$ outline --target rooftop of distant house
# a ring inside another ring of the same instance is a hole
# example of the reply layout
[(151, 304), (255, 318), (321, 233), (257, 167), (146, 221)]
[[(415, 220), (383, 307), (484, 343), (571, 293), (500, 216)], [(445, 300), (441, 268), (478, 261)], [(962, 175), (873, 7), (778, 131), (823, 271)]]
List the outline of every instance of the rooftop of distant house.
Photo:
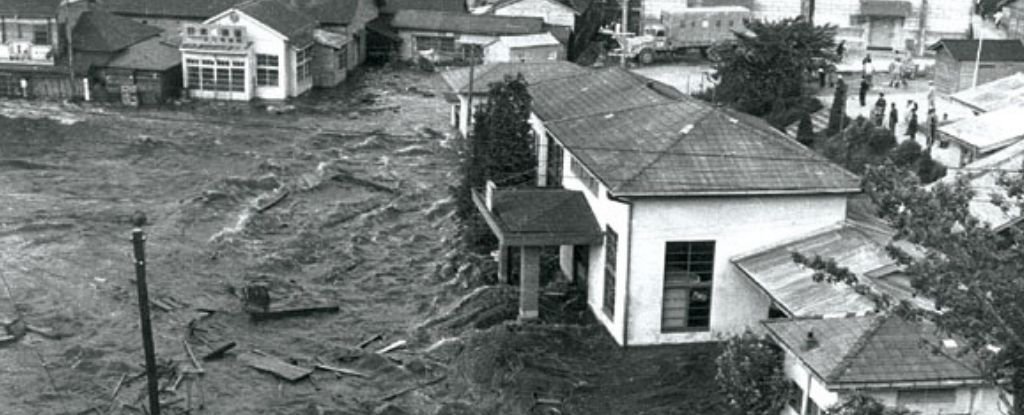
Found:
[[(249, 2), (251, 0), (99, 0), (102, 6), (113, 13), (143, 17), (152, 17), (177, 18), (203, 20), (214, 16), (230, 8)], [(344, 25), (351, 23), (352, 19), (358, 11), (360, 0), (277, 0), (294, 7), (311, 16), (315, 16), (320, 23)]]
[(294, 44), (307, 44), (313, 41), (313, 31), (318, 25), (317, 20), (295, 7), (277, 0), (249, 0), (237, 5), (236, 9), (252, 17), (286, 37)]
[(1024, 61), (1024, 43), (1019, 39), (986, 39), (982, 41), (973, 39), (942, 39), (928, 48), (937, 51), (944, 49), (948, 51), (956, 61), (974, 61), (978, 59), (978, 49), (981, 44), (981, 53), (980, 60), (984, 62), (1015, 62)]
[(63, 0), (0, 0), (0, 15), (9, 16), (17, 16), (30, 18), (33, 17), (51, 17), (56, 15)]
[(493, 36), (542, 33), (544, 23), (543, 19), (534, 17), (521, 17), (478, 15), (428, 10), (401, 10), (395, 14), (390, 26), (396, 29), (448, 32), (467, 34), (491, 35)]
[(384, 4), (380, 11), (383, 14), (394, 14), (402, 10), (426, 10), (467, 13), (465, 1), (459, 0), (384, 0)]
[(939, 334), (934, 324), (923, 321), (909, 321), (894, 315), (871, 315), (867, 316), (829, 319), (790, 319), (770, 320), (763, 323), (771, 336), (823, 381), (829, 389), (858, 388), (917, 382), (921, 388), (933, 384), (978, 384), (983, 380), (969, 356), (958, 355), (962, 352), (960, 344)]
[(76, 51), (101, 52), (112, 52), (119, 51), (144, 40), (158, 36), (163, 31), (156, 27), (143, 24), (128, 18), (119, 16), (100, 10), (89, 10), (82, 13), (72, 31), (73, 47)]
[(978, 160), (963, 167), (958, 174), (950, 173), (940, 181), (947, 184), (952, 184), (962, 176), (966, 176), (974, 193), (969, 205), (971, 215), (977, 219), (990, 225), (994, 230), (999, 231), (1015, 224), (1021, 220), (1020, 210), (1011, 202), (1005, 211), (995, 200), (1000, 199), (1011, 201), (1006, 188), (998, 183), (1004, 174), (1011, 174), (1020, 170), (1024, 164), (1024, 140), (1019, 142)]
[(977, 111), (984, 112), (993, 111), (1015, 105), (1024, 105), (1024, 73), (1018, 73), (958, 92), (949, 97), (953, 100), (959, 102)]
[[(544, 80), (568, 76), (588, 71), (588, 69), (567, 61), (544, 61), (542, 62), (514, 62), (492, 63), (479, 65), (474, 68), (473, 91), (477, 94), (486, 94), (489, 90), (491, 83), (502, 81), (507, 77), (514, 77), (521, 73), (528, 83), (540, 82)], [(462, 67), (441, 72), (442, 77), (453, 91), (460, 94), (468, 93), (470, 89), (470, 68)]]

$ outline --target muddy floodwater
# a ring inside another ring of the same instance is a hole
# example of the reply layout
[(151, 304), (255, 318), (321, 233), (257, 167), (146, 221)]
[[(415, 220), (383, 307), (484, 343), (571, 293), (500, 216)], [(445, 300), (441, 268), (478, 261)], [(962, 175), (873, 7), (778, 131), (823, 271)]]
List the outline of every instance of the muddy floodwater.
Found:
[[(145, 400), (142, 350), (130, 239), (132, 212), (146, 212), (148, 283), (164, 413), (185, 413), (190, 399), (194, 414), (253, 414), (714, 413), (718, 403), (712, 390), (714, 346), (620, 350), (598, 326), (587, 323), (584, 297), (544, 296), (544, 315), (574, 315), (572, 325), (559, 320), (525, 326), (514, 323), (517, 297), (514, 287), (476, 287), (458, 275), (466, 268), (452, 263), (454, 228), (449, 186), (456, 182), (456, 161), (441, 77), (416, 70), (370, 70), (337, 91), (316, 93), (285, 106), (191, 102), (179, 107), (135, 110), (89, 105), (0, 100), (0, 273), (5, 283), (0, 301), (0, 322), (33, 328), (13, 342), (0, 344), (0, 414), (137, 414)], [(273, 305), (338, 307), (336, 311), (256, 322), (242, 308), (240, 289), (250, 284), (267, 285)], [(241, 355), (255, 353), (310, 370), (320, 365), (357, 373), (318, 370), (292, 383), (248, 366)], [(230, 341), (236, 344), (225, 356), (201, 362), (204, 374), (184, 376), (183, 368), (192, 366), (183, 342), (201, 356)], [(396, 341), (393, 352), (375, 353)]]

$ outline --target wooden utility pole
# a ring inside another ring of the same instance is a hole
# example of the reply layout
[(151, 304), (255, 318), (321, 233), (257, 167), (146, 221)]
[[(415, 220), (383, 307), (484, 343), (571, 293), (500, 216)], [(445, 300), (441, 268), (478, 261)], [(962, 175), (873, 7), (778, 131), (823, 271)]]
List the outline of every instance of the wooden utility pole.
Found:
[(980, 62), (982, 54), (983, 45), (984, 39), (984, 34), (979, 32), (978, 44), (972, 82), (972, 88), (977, 86), (978, 82), (980, 67)]
[(72, 0), (64, 0), (65, 8), (65, 30), (67, 42), (68, 68), (70, 85), (70, 94), (72, 98), (74, 96), (75, 80), (72, 33), (71, 5)]
[(473, 108), (474, 82), (474, 76), (475, 60), (474, 56), (476, 53), (475, 47), (470, 47), (470, 57), (469, 80), (469, 87), (467, 103), (466, 119), (465, 121), (467, 128), (467, 138), (471, 131), (473, 119), (474, 119)]
[(816, 0), (807, 0), (808, 2), (807, 15), (808, 22), (812, 25), (814, 24), (814, 19), (816, 4)]
[(134, 228), (132, 232), (132, 239), (135, 263), (136, 278), (144, 350), (150, 407), (149, 415), (160, 415), (160, 408), (155, 356), (152, 332), (150, 321), (148, 291), (146, 282), (145, 253), (144, 246), (146, 238), (142, 228), (146, 223), (146, 216), (141, 212), (136, 212), (132, 218)]

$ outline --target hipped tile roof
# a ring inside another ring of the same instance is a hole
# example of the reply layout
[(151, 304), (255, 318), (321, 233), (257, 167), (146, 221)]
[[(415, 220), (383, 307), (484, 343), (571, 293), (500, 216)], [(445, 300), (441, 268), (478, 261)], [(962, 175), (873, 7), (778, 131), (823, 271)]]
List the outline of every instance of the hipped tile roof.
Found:
[(859, 178), (756, 119), (681, 94), (671, 97), (654, 90), (647, 79), (617, 68), (611, 68), (537, 83), (530, 86), (535, 112), (552, 134), (617, 196), (725, 195), (732, 194), (852, 193), (859, 191)]
[(9, 16), (32, 17), (55, 17), (61, 4), (62, 0), (0, 0), (0, 15)]
[[(491, 83), (503, 81), (506, 76), (513, 77), (521, 73), (528, 84), (555, 78), (570, 76), (590, 70), (567, 61), (546, 61), (544, 62), (513, 62), (493, 63), (478, 65), (473, 69), (474, 73), (473, 92), (480, 94), (488, 93)], [(470, 67), (461, 67), (442, 72), (442, 77), (453, 91), (460, 94), (469, 93), (469, 77)]]
[(155, 37), (131, 46), (104, 66), (115, 68), (121, 68), (139, 70), (162, 71), (172, 68), (181, 64), (181, 53), (178, 47), (167, 44), (160, 37)]
[(316, 19), (294, 7), (279, 0), (250, 0), (236, 6), (236, 9), (252, 17), (288, 38), (291, 43), (302, 46), (313, 42), (313, 31), (318, 25)]
[[(902, 382), (964, 381), (970, 382), (982, 380), (979, 372), (972, 367), (970, 357), (958, 357), (959, 349), (946, 347), (934, 325), (923, 321), (908, 321), (893, 315), (872, 316), (835, 319), (792, 319), (768, 321), (763, 323), (773, 337), (822, 379), (830, 389)], [(818, 344), (811, 348), (807, 343), (808, 332), (813, 332)]]

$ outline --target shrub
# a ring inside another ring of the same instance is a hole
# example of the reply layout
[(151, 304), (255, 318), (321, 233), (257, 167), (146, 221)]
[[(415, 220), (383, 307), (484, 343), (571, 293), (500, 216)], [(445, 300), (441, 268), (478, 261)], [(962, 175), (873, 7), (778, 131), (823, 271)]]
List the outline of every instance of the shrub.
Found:
[(783, 351), (769, 340), (758, 336), (748, 331), (741, 335), (732, 337), (726, 341), (723, 352), (716, 360), (717, 367), (716, 382), (728, 404), (736, 415), (778, 415), (795, 389), (783, 373)]
[(847, 398), (840, 404), (831, 408), (827, 412), (828, 415), (915, 415), (919, 412), (909, 410), (904, 408), (891, 408), (885, 406), (870, 396), (860, 394), (856, 394)]

